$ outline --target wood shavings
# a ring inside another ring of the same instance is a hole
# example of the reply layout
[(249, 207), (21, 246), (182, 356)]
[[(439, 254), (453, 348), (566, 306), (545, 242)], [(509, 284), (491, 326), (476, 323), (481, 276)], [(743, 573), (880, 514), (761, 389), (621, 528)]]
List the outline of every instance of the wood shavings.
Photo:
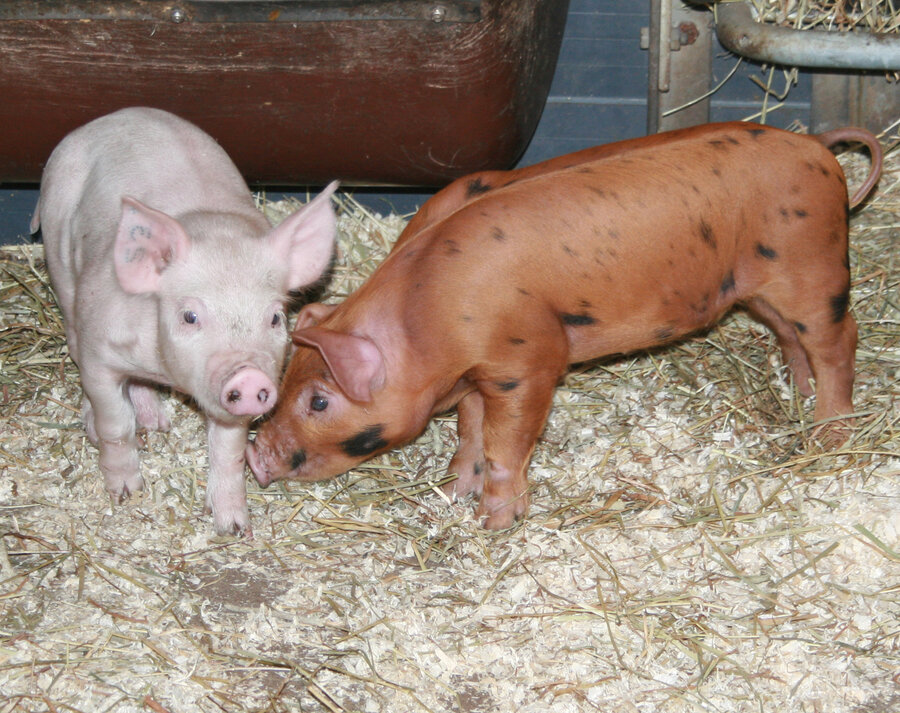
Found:
[[(454, 417), (436, 418), (415, 443), (380, 457), (335, 480), (312, 484), (280, 483), (264, 491), (248, 480), (254, 541), (215, 537), (201, 506), (207, 459), (202, 418), (186, 400), (170, 395), (165, 399), (174, 427), (169, 434), (149, 434), (142, 456), (148, 490), (122, 506), (111, 506), (79, 419), (79, 378), (66, 350), (38, 246), (3, 250), (0, 262), (0, 405), (4, 422), (0, 440), (0, 713), (16, 711), (391, 711), (570, 713), (595, 710), (650, 711), (888, 712), (900, 706), (897, 683), (900, 552), (900, 443), (897, 402), (900, 379), (900, 154), (891, 153), (877, 194), (852, 219), (853, 310), (860, 324), (857, 390), (858, 427), (852, 440), (837, 453), (817, 453), (806, 446), (811, 404), (797, 397), (776, 360), (774, 337), (738, 312), (710, 332), (665, 350), (580, 367), (565, 377), (532, 465), (533, 505), (528, 522), (508, 532), (488, 533), (475, 526), (472, 501), (451, 504), (436, 491), (456, 443)], [(325, 298), (336, 303), (365, 279), (402, 229), (404, 218), (367, 215), (349, 196), (343, 196), (339, 258)], [(850, 177), (866, 168), (842, 157)]]

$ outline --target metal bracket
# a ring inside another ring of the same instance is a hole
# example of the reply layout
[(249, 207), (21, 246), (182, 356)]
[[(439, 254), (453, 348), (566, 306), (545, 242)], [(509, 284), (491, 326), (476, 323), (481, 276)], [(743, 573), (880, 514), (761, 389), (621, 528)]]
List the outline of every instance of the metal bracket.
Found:
[(706, 122), (709, 117), (709, 99), (696, 99), (708, 92), (711, 73), (711, 42), (710, 13), (687, 4), (682, 0), (651, 0), (650, 27), (641, 29), (641, 48), (649, 50), (648, 115), (647, 132), (651, 133)]

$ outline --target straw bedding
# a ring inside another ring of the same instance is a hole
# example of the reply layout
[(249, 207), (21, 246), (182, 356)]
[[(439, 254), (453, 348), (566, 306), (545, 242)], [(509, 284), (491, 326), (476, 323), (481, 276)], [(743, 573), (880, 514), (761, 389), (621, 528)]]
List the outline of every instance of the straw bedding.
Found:
[[(0, 711), (153, 711), (157, 712), (342, 711), (572, 712), (577, 711), (774, 711), (887, 713), (900, 709), (900, 446), (897, 381), (900, 376), (900, 151), (893, 150), (876, 194), (852, 219), (853, 311), (860, 325), (855, 435), (839, 452), (821, 453), (807, 443), (812, 408), (787, 382), (770, 333), (738, 312), (710, 332), (670, 348), (578, 368), (564, 379), (532, 464), (533, 504), (528, 521), (507, 532), (491, 533), (476, 527), (472, 502), (449, 503), (437, 489), (455, 445), (454, 417), (436, 419), (419, 440), (328, 482), (260, 487), (247, 479), (255, 539), (216, 538), (202, 507), (207, 460), (203, 419), (185, 398), (168, 396), (172, 431), (148, 434), (141, 456), (148, 490), (121, 506), (111, 505), (80, 423), (80, 383), (67, 351), (38, 245), (0, 252), (0, 409)], [(342, 195), (339, 263), (325, 299), (339, 301), (372, 271), (403, 227), (404, 218), (372, 216)], [(852, 186), (865, 176), (866, 160), (843, 156)], [(292, 205), (271, 204), (272, 213), (289, 211)]]

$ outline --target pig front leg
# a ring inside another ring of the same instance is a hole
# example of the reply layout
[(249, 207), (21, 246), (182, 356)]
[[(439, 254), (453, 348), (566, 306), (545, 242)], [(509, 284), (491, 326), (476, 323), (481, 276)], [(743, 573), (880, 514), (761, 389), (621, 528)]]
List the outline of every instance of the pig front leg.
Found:
[(252, 536), (247, 503), (244, 477), (245, 467), (245, 451), (247, 444), (249, 427), (247, 423), (235, 424), (226, 424), (209, 417), (208, 426), (209, 461), (209, 473), (206, 497), (206, 509), (212, 513), (215, 530), (218, 534), (227, 534)]
[(551, 406), (554, 390), (561, 371), (531, 373), (521, 378), (508, 378), (479, 385), (484, 401), (484, 419), (483, 430), (485, 465), (483, 488), (477, 513), (486, 529), (497, 530), (508, 528), (527, 514), (529, 502), (527, 473), (534, 446), (543, 429)]
[(448, 465), (447, 473), (457, 473), (458, 478), (443, 485), (443, 491), (451, 497), (462, 498), (471, 493), (481, 494), (483, 489), (485, 462), (483, 436), (484, 404), (480, 391), (473, 391), (462, 398), (457, 406), (457, 429), (459, 442), (458, 449)]
[(130, 494), (143, 489), (143, 480), (141, 476), (135, 425), (135, 412), (127, 393), (126, 380), (103, 368), (89, 365), (82, 372), (82, 383), (85, 394), (83, 405), (83, 416), (85, 428), (89, 438), (99, 448), (99, 464), (107, 490), (117, 503), (122, 503)]

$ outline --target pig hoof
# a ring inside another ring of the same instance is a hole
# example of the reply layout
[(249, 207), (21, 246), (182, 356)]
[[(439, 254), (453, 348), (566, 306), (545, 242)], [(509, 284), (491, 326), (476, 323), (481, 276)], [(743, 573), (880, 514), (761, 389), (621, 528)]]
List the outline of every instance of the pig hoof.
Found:
[(489, 530), (500, 530), (507, 529), (526, 516), (529, 505), (529, 495), (527, 490), (516, 495), (514, 489), (507, 490), (500, 488), (499, 491), (487, 492), (481, 498), (476, 515), (481, 521), (482, 527)]
[(119, 505), (123, 504), (130, 498), (133, 493), (137, 493), (143, 489), (143, 480), (139, 475), (135, 478), (130, 478), (125, 482), (112, 487), (108, 486), (107, 489), (114, 502)]
[(462, 499), (472, 493), (481, 495), (483, 488), (485, 463), (477, 462), (470, 466), (462, 464), (456, 464), (452, 460), (447, 470), (448, 474), (457, 473), (458, 478), (442, 485), (442, 491), (452, 499)]
[(527, 512), (527, 497), (523, 495), (512, 502), (490, 510), (483, 502), (479, 507), (476, 516), (480, 521), (482, 528), (489, 530), (506, 530), (524, 518)]
[(232, 522), (227, 524), (217, 525), (215, 528), (217, 535), (224, 536), (231, 536), (244, 538), (251, 541), (253, 537), (252, 529), (249, 523), (242, 525), (236, 522)]
[(480, 515), (481, 522), (480, 523), (482, 528), (495, 531), (505, 530), (513, 526), (517, 521), (521, 519), (521, 516), (516, 516), (511, 510), (504, 510), (489, 515), (485, 514)]
[(852, 434), (853, 428), (851, 419), (846, 419), (822, 424), (813, 430), (811, 436), (812, 442), (820, 447), (825, 452), (832, 451), (844, 445), (849, 439)]
[[(248, 511), (246, 509), (242, 512), (226, 513), (218, 513), (212, 510), (214, 527), (216, 534), (222, 536), (228, 536), (243, 537), (247, 539), (253, 539), (252, 529), (250, 523)], [(210, 513), (211, 509), (208, 504), (205, 508), (205, 512)]]

